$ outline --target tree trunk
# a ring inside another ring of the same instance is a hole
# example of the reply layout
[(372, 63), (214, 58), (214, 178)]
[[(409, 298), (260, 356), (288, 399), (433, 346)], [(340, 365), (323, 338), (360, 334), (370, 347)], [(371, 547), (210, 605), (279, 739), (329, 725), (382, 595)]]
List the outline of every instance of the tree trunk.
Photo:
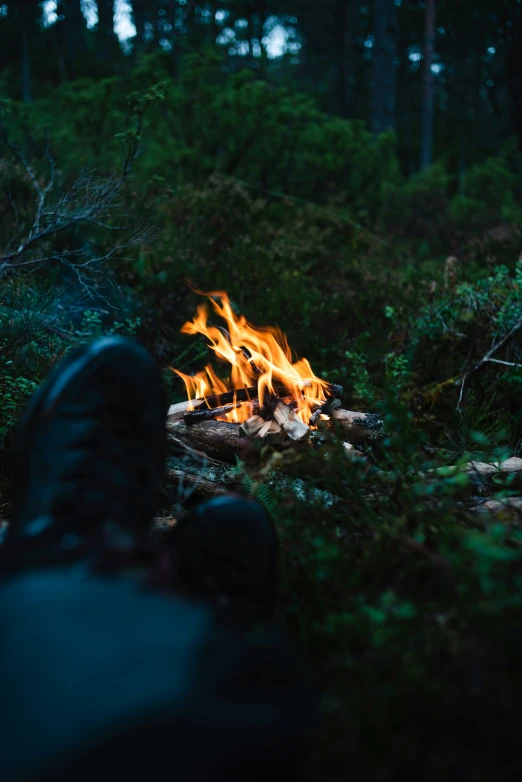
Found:
[(36, 2), (21, 2), (17, 4), (10, 4), (11, 17), (8, 18), (12, 25), (7, 25), (6, 34), (13, 37), (16, 44), (17, 54), (20, 58), (21, 72), (21, 97), (24, 103), (32, 103), (32, 79), (31, 56), (34, 44), (38, 34), (38, 21), (42, 10)]
[(213, 0), (210, 4), (210, 8), (212, 16), (210, 27), (210, 34), (211, 44), (215, 45), (218, 34), (218, 24), (216, 18), (216, 14), (219, 9), (217, 0)]
[(336, 16), (338, 42), (337, 46), (338, 56), (338, 101), (342, 115), (348, 118), (352, 116), (355, 99), (354, 89), (355, 81), (354, 61), (355, 53), (355, 26), (356, 10), (353, 5), (345, 0), (338, 0)]
[(260, 69), (263, 71), (266, 60), (266, 51), (263, 42), (265, 24), (267, 19), (267, 5), (266, 0), (257, 0), (256, 5), (256, 37), (259, 42), (261, 53), (259, 60)]
[(131, 13), (132, 20), (136, 31), (136, 35), (134, 43), (134, 48), (139, 48), (144, 43), (145, 31), (145, 24), (147, 20), (145, 7), (144, 6), (143, 0), (132, 0)]
[(507, 87), (509, 98), (509, 108), (510, 132), (517, 140), (519, 148), (522, 152), (522, 9), (519, 5), (513, 14), (514, 17), (512, 26), (508, 36), (507, 44), (508, 42), (506, 61)]
[(396, 63), (397, 33), (396, 6), (394, 0), (375, 0), (374, 34), (373, 53), (373, 73), (371, 127), (373, 134), (378, 134), (395, 128), (396, 110)]
[(116, 43), (116, 35), (114, 29), (114, 8), (115, 4), (114, 0), (97, 0), (98, 16), (98, 21), (97, 28), (101, 38), (102, 44), (108, 41), (110, 46)]
[(58, 23), (59, 27), (57, 31), (60, 49), (67, 68), (67, 74), (69, 78), (75, 78), (78, 72), (77, 64), (86, 52), (87, 45), (86, 36), (86, 23), (81, 6), (81, 0), (59, 0), (57, 7), (57, 12), (59, 19)]
[(245, 17), (248, 24), (247, 31), (249, 52), (248, 53), (248, 60), (250, 65), (252, 65), (254, 57), (253, 52), (255, 36), (254, 23), (254, 0), (247, 0), (245, 10)]
[(466, 172), (466, 142), (467, 136), (463, 128), (460, 132), (458, 160), (458, 192), (463, 195), (464, 189), (464, 180)]
[(152, 2), (152, 0), (132, 0), (132, 16), (136, 32), (135, 48), (140, 49), (150, 46), (157, 39), (157, 9)]
[(423, 64), (424, 74), (424, 97), (422, 143), (421, 162), (421, 168), (423, 169), (431, 165), (433, 156), (433, 133), (434, 111), (434, 78), (432, 70), (435, 48), (436, 24), (436, 0), (426, 0), (425, 23), (424, 62)]
[(31, 103), (32, 99), (31, 90), (31, 70), (30, 51), (29, 34), (26, 26), (24, 25), (22, 32), (22, 83), (23, 103)]

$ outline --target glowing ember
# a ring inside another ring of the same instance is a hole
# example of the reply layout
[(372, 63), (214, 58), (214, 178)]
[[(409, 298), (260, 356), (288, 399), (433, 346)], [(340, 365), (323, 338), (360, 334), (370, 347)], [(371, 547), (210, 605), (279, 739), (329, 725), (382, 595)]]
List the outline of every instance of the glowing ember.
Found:
[[(256, 388), (260, 407), (273, 395), (295, 403), (297, 417), (304, 423), (308, 424), (312, 412), (325, 402), (329, 384), (315, 376), (307, 359), (303, 358), (294, 363), (286, 337), (278, 327), (255, 327), (247, 322), (244, 316), (235, 315), (226, 292), (212, 292), (206, 294), (215, 313), (225, 321), (226, 328), (208, 325), (209, 308), (206, 303), (199, 305), (195, 319), (184, 324), (181, 332), (189, 334), (201, 334), (209, 339), (209, 346), (215, 353), (219, 361), (228, 363), (231, 367), (229, 379), (225, 382), (219, 379), (211, 366), (207, 365), (203, 371), (193, 375), (187, 375), (177, 370), (172, 370), (184, 380), (189, 400), (198, 399), (239, 389)], [(241, 423), (249, 419), (253, 411), (253, 401), (244, 403), (224, 416), (223, 420)]]

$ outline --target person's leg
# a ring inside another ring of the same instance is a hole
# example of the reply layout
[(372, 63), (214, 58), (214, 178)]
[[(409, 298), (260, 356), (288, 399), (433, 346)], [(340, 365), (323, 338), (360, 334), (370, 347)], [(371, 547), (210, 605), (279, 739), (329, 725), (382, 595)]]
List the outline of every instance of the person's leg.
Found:
[(237, 620), (270, 619), (272, 615), (277, 575), (277, 537), (273, 522), (267, 512), (256, 501), (233, 495), (228, 495), (204, 502), (182, 516), (172, 530), (165, 536), (163, 551), (171, 556), (171, 571), (175, 588), (180, 592), (211, 603), (221, 614)]
[(33, 398), (18, 430), (15, 460), (15, 483), (11, 524), (1, 549), (2, 569), (9, 570), (32, 565), (58, 563), (97, 555), (105, 548), (123, 552), (140, 548), (144, 543), (156, 506), (162, 481), (165, 455), (165, 417), (167, 402), (161, 375), (144, 349), (130, 340), (109, 336), (73, 352), (55, 369)]
[(105, 781), (138, 769), (157, 775), (170, 762), (178, 780), (262, 780), (276, 767), (287, 777), (297, 767), (313, 722), (314, 699), (292, 649), (271, 632), (252, 635), (245, 624), (221, 627), (205, 601), (225, 598), (242, 606), (241, 617), (266, 616), (274, 593), (276, 541), (272, 523), (256, 504), (236, 497), (200, 506), (181, 520), (164, 550), (175, 560), (176, 582), (193, 601), (140, 588), (130, 579), (93, 576), (106, 552), (128, 564), (145, 547), (164, 468), (166, 401), (160, 373), (144, 350), (128, 340), (104, 339), (70, 356), (41, 388), (25, 416), (18, 441), (17, 474), (13, 520), (6, 543), (1, 546), (0, 623), (4, 635), (0, 647), (0, 765), (5, 782), (42, 779), (94, 778)]
[[(166, 440), (165, 421), (168, 406), (162, 376), (149, 355), (137, 343), (121, 338), (103, 338), (87, 347), (73, 352), (59, 365), (35, 395), (21, 423), (17, 439), (15, 491), (12, 520), (5, 543), (0, 548), (1, 571), (12, 572), (27, 566), (59, 564), (88, 558), (94, 564), (104, 557), (116, 568), (144, 553), (163, 478)], [(256, 502), (232, 495), (201, 504), (183, 516), (162, 544), (163, 560), (171, 572), (170, 585), (191, 596), (219, 606), (235, 604), (237, 614), (270, 615), (275, 585), (277, 545), (275, 529), (267, 513)]]

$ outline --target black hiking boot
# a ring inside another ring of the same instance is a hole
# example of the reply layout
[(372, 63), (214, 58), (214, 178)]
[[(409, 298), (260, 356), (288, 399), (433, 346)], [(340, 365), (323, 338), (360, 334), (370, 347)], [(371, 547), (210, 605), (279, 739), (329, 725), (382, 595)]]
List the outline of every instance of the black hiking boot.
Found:
[(266, 512), (257, 502), (233, 494), (210, 500), (201, 504), (181, 517), (168, 536), (169, 549), (173, 552), (175, 580), (177, 588), (192, 597), (209, 601), (220, 611), (233, 618), (268, 620), (272, 614), (277, 575), (277, 538), (273, 522)]
[(17, 439), (16, 469), (12, 521), (0, 553), (7, 567), (72, 560), (104, 549), (127, 551), (140, 549), (147, 537), (161, 488), (166, 450), (165, 426), (167, 402), (161, 374), (146, 351), (135, 342), (119, 337), (105, 337), (68, 355), (34, 396), (20, 426)]

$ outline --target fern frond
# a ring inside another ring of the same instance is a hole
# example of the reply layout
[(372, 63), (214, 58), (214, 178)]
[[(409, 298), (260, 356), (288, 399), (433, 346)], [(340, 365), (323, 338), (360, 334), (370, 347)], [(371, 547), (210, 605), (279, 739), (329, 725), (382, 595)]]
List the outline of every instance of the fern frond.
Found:
[(277, 515), (277, 511), (278, 505), (277, 500), (270, 488), (265, 484), (260, 484), (254, 488), (254, 498), (263, 505), (270, 515), (275, 519)]

